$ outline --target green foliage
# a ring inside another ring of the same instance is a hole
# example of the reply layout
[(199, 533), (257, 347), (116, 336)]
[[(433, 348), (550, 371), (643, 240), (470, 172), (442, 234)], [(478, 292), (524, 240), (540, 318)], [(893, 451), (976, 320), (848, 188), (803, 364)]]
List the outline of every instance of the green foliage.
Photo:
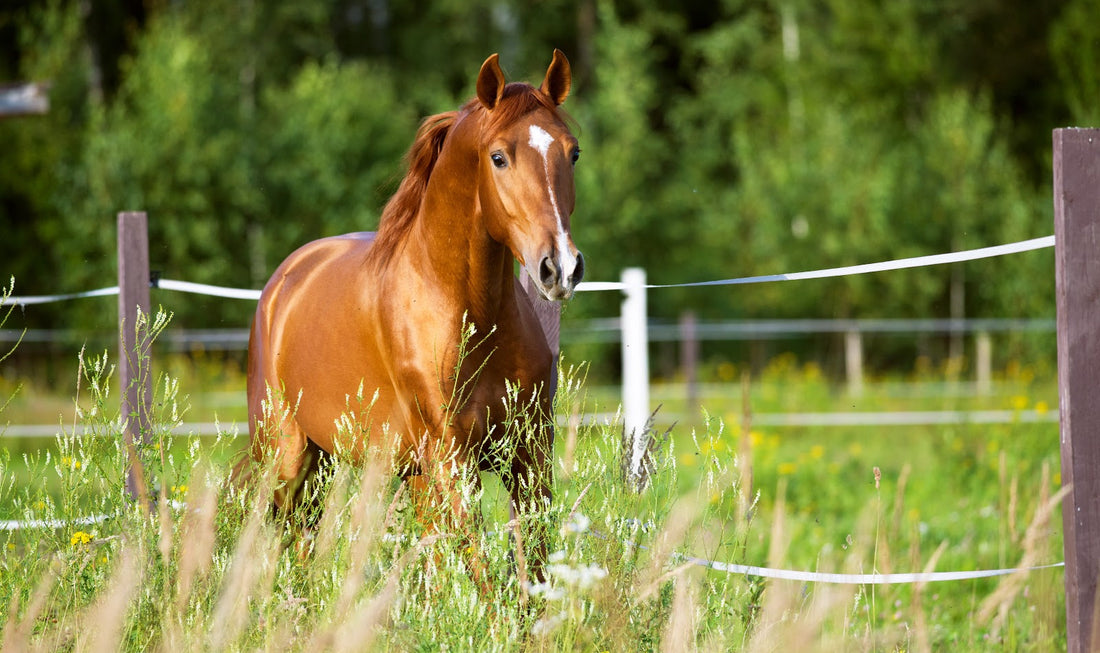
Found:
[[(1061, 10), (1015, 1), (996, 13), (985, 5), (849, 0), (655, 3), (567, 0), (534, 3), (444, 2), (425, 7), (399, 3), (197, 1), (151, 5), (109, 29), (84, 18), (79, 2), (55, 0), (0, 12), (20, 35), (13, 64), (28, 78), (53, 80), (51, 114), (0, 122), (0, 139), (13, 154), (0, 170), (0, 226), (13, 236), (0, 243), (0, 252), (29, 292), (45, 293), (110, 285), (114, 268), (113, 216), (122, 209), (149, 211), (153, 267), (169, 277), (232, 286), (259, 287), (282, 258), (306, 240), (344, 231), (372, 229), (402, 170), (401, 157), (421, 116), (453, 108), (471, 93), (477, 67), (489, 52), (500, 51), (511, 78), (538, 81), (553, 46), (564, 47), (573, 62), (576, 84), (566, 108), (575, 116), (584, 154), (577, 170), (576, 241), (586, 255), (589, 279), (613, 280), (625, 266), (643, 266), (653, 282), (680, 282), (828, 267), (988, 245), (1049, 234), (1048, 127), (1053, 114), (1094, 121), (1096, 55), (1091, 0), (1073, 0)], [(852, 279), (731, 289), (661, 291), (650, 312), (667, 318), (691, 307), (702, 317), (1039, 317), (1054, 310), (1048, 251), (1002, 260)], [(251, 307), (226, 301), (172, 296), (172, 309), (187, 327), (245, 325)], [(618, 297), (606, 292), (578, 297), (569, 316), (614, 315)], [(84, 304), (65, 314), (65, 322), (87, 328), (109, 324), (100, 305)], [(60, 322), (60, 311), (45, 306), (28, 313), (28, 325)], [(124, 47), (94, 47), (120, 30), (127, 34)], [(593, 349), (599, 371), (614, 358)]]
[(1050, 45), (1059, 81), (1064, 85), (1064, 97), (1070, 111), (1070, 116), (1075, 126), (1091, 126), (1100, 123), (1100, 78), (1095, 73), (1100, 64), (1100, 32), (1094, 19), (1100, 9), (1100, 4), (1095, 0), (1072, 0), (1063, 10), (1050, 32)]

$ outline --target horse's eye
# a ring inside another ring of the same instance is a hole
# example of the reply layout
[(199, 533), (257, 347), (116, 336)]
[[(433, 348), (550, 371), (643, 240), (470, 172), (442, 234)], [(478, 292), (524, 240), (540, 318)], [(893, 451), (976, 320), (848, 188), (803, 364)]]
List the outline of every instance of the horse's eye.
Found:
[(581, 150), (577, 148), (573, 150), (571, 159), (574, 166), (577, 162), (580, 156)]
[(503, 154), (499, 152), (495, 152), (491, 154), (491, 160), (494, 166), (501, 169), (507, 167), (507, 160)]

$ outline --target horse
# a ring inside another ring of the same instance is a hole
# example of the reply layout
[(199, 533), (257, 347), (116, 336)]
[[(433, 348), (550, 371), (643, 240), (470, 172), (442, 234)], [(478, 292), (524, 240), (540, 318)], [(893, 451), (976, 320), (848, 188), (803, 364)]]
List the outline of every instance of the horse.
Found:
[[(567, 56), (557, 49), (540, 86), (506, 82), (496, 53), (483, 62), (476, 81), (476, 95), (455, 111), (430, 116), (422, 122), (406, 158), (407, 173), (384, 208), (376, 233), (355, 233), (315, 240), (294, 251), (276, 270), (263, 289), (250, 331), (247, 385), (251, 460), (274, 472), (279, 480), (272, 499), (277, 510), (292, 510), (305, 502), (301, 487), (316, 473), (320, 459), (337, 451), (357, 464), (365, 463), (370, 451), (384, 450), (394, 457), (395, 471), (413, 491), (417, 513), (428, 529), (468, 536), (478, 524), (478, 507), (470, 505), (470, 491), (479, 489), (479, 471), (499, 472), (510, 495), (512, 513), (522, 518), (551, 503), (553, 429), (551, 398), (557, 365), (529, 297), (516, 277), (516, 261), (544, 299), (563, 302), (572, 296), (584, 274), (584, 258), (572, 241), (570, 219), (575, 207), (574, 166), (581, 150), (560, 107), (572, 87)], [(530, 568), (538, 579), (546, 551), (545, 538), (534, 538)], [(517, 425), (529, 425), (525, 437), (515, 437)]]

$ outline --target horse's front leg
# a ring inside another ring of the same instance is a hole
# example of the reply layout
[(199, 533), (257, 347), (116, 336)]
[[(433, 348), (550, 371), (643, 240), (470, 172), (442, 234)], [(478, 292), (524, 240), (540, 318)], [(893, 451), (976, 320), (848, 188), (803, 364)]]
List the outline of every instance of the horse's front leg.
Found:
[(539, 427), (526, 441), (520, 442), (510, 468), (510, 473), (505, 475), (504, 481), (509, 491), (511, 499), (510, 513), (513, 519), (516, 550), (517, 573), (521, 582), (545, 582), (545, 564), (547, 560), (549, 541), (551, 534), (539, 513), (545, 513), (551, 506), (552, 496), (553, 427), (547, 424)]
[(477, 467), (455, 455), (450, 455), (421, 466), (423, 474), (410, 477), (407, 481), (411, 489), (418, 519), (425, 530), (425, 534), (432, 533), (457, 540), (473, 581), (484, 588), (488, 588), (488, 573), (483, 556), (476, 554), (479, 533), (481, 529), (481, 512), (480, 508), (481, 482)]

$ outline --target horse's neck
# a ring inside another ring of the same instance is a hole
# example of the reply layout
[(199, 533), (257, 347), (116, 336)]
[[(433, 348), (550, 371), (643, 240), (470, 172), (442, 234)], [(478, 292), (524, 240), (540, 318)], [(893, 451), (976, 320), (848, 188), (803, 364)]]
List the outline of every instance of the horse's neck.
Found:
[(515, 301), (512, 254), (504, 245), (492, 239), (487, 232), (477, 197), (477, 163), (463, 147), (445, 148), (436, 164), (417, 218), (414, 234), (416, 255), (429, 262), (439, 284), (447, 289), (473, 320), (487, 326), (497, 324), (500, 313)]

